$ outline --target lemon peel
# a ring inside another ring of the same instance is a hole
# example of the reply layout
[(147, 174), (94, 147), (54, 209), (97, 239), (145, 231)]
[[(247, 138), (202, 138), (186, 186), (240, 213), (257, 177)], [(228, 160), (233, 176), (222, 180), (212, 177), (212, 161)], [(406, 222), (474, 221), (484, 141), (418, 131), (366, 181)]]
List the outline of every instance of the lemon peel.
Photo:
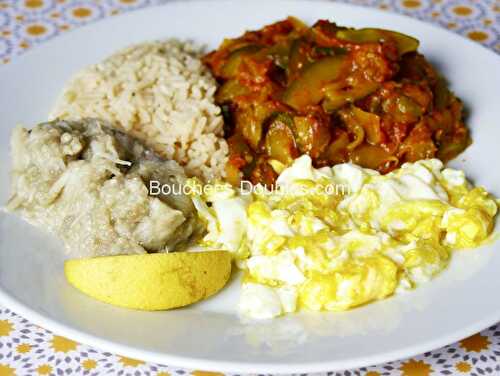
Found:
[(112, 256), (70, 260), (66, 261), (64, 268), (66, 277), (69, 283), (82, 292), (98, 300), (117, 306), (142, 310), (164, 310), (188, 305), (209, 297), (219, 291), (227, 282), (231, 273), (231, 256), (229, 252), (223, 251), (211, 251), (209, 252), (187, 252)]

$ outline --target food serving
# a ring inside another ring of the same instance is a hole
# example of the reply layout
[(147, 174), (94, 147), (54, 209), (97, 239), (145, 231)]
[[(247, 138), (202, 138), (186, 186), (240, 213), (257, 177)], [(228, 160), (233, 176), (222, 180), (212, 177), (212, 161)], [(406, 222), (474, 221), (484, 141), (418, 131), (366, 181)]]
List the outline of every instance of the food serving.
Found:
[(22, 128), (16, 128), (12, 135), (12, 196), (7, 206), (9, 210), (18, 210), (29, 221), (52, 231), (64, 240), (69, 253), (77, 257), (116, 255), (125, 251), (129, 254), (177, 250), (202, 232), (194, 207), (189, 198), (181, 195), (167, 195), (149, 196), (148, 181), (153, 179), (170, 186), (179, 185), (186, 179), (184, 172), (175, 161), (164, 161), (140, 144), (137, 140), (118, 131), (107, 128), (95, 120), (84, 120), (79, 122), (57, 121), (38, 125), (29, 131)]
[(243, 316), (260, 319), (274, 317), (303, 308), (316, 311), (341, 311), (408, 290), (430, 280), (447, 266), (453, 251), (480, 246), (491, 233), (498, 204), (482, 187), (473, 188), (461, 171), (443, 167), (442, 161), (431, 159), (408, 163), (386, 175), (349, 163), (315, 169), (309, 156), (305, 155), (297, 159), (278, 176), (276, 190), (255, 189), (253, 194), (233, 188), (230, 184), (205, 190), (206, 194), (194, 197), (193, 201), (199, 213), (207, 223), (208, 232), (204, 239), (205, 249), (225, 249), (233, 252), (238, 266), (245, 271), (239, 308)]
[(301, 154), (309, 154), (316, 168), (349, 161), (384, 173), (390, 171), (404, 163), (436, 157), (444, 161), (454, 158), (470, 144), (469, 135), (462, 118), (462, 104), (448, 89), (445, 82), (422, 55), (417, 52), (419, 43), (416, 39), (394, 31), (371, 28), (357, 30), (339, 26), (327, 20), (320, 20), (310, 28), (295, 18), (289, 18), (233, 39), (226, 39), (217, 50), (205, 56), (204, 60), (221, 84), (214, 99), (223, 109), (230, 152), (230, 162), (227, 167), (228, 179), (238, 182), (241, 174), (251, 182), (272, 185), (280, 172)]
[(464, 124), (461, 101), (448, 90), (444, 80), (418, 51), (418, 40), (398, 32), (374, 28), (350, 29), (322, 19), (310, 27), (293, 17), (224, 41), (218, 49), (209, 53), (187, 41), (171, 40), (147, 42), (126, 48), (76, 74), (64, 88), (46, 121), (29, 130), (18, 126), (12, 133), (12, 195), (6, 207), (64, 240), (67, 251), (66, 278), (77, 289), (98, 300), (123, 307), (146, 310), (160, 310), (184, 306), (212, 296), (229, 283), (232, 264), (243, 271), (239, 310), (242, 318), (267, 319), (304, 309), (315, 311), (343, 311), (413, 289), (443, 272), (456, 250), (475, 248), (490, 240), (499, 204), (484, 187), (474, 187), (460, 170), (444, 167), (445, 163), (465, 149), (472, 141)]
[(174, 40), (160, 42), (142, 43), (120, 51), (98, 64), (89, 67), (78, 73), (65, 87), (62, 94), (49, 115), (49, 119), (79, 120), (83, 118), (96, 118), (139, 139), (165, 159), (177, 161), (185, 170), (189, 176), (197, 176), (207, 180), (223, 176), (228, 150), (227, 143), (223, 136), (223, 121), (220, 109), (215, 103), (214, 94), (217, 88), (215, 80), (201, 62), (202, 50), (191, 43)]

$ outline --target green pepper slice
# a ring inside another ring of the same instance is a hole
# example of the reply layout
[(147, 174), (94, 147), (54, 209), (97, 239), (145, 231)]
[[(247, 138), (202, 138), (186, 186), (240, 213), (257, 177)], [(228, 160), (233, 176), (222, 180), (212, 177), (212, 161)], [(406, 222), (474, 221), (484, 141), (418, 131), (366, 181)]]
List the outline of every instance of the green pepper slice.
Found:
[(229, 55), (228, 60), (224, 65), (221, 70), (221, 76), (226, 79), (232, 78), (237, 75), (240, 65), (242, 62), (244, 57), (248, 56), (257, 52), (262, 48), (256, 45), (246, 45), (235, 50)]
[(336, 85), (327, 85), (324, 90), (325, 92), (325, 98), (322, 104), (323, 109), (328, 113), (330, 113), (340, 108), (348, 103), (352, 103), (369, 95), (376, 91), (380, 87), (380, 83), (366, 81), (348, 89), (340, 88)]
[[(363, 110), (355, 106), (350, 106), (349, 108), (343, 109), (339, 112), (339, 116), (344, 122), (347, 128), (352, 131), (355, 135), (359, 135), (362, 139), (362, 141), (366, 141), (370, 144), (375, 145), (380, 144), (383, 140), (383, 133), (382, 133), (380, 117), (377, 115)], [(360, 142), (354, 146), (359, 146)], [(362, 131), (358, 129), (362, 127)]]
[(258, 104), (252, 104), (243, 108), (238, 108), (235, 114), (237, 126), (236, 126), (237, 130), (241, 133), (251, 147), (255, 150), (257, 150), (263, 136), (263, 125), (265, 121), (272, 113), (273, 109), (265, 104), (260, 103)]
[(302, 38), (293, 40), (291, 44), (289, 57), (287, 69), (288, 81), (290, 82), (296, 79), (299, 75), (302, 70), (311, 62), (308, 57), (305, 49), (309, 48), (309, 44)]
[(419, 45), (419, 41), (417, 39), (401, 33), (389, 30), (374, 28), (365, 28), (361, 29), (347, 29), (339, 30), (336, 35), (339, 39), (351, 42), (358, 43), (363, 43), (378, 42), (389, 39), (394, 40), (398, 48), (399, 55), (402, 55), (406, 53), (416, 51)]
[(313, 63), (306, 68), (298, 79), (293, 82), (283, 94), (283, 101), (296, 110), (301, 110), (310, 105), (316, 105), (323, 99), (325, 94), (323, 89), (327, 84), (340, 78), (347, 60), (344, 55), (327, 57)]
[(227, 81), (221, 86), (220, 86), (215, 95), (215, 99), (216, 103), (220, 104), (234, 100), (237, 96), (245, 95), (249, 93), (249, 89), (243, 85), (236, 79), (232, 79)]
[(439, 78), (435, 86), (434, 91), (434, 105), (437, 110), (444, 110), (448, 106), (451, 101), (452, 97), (451, 93), (447, 87), (445, 80), (443, 78)]
[(257, 53), (257, 57), (266, 57), (272, 59), (275, 64), (279, 67), (283, 69), (287, 69), (289, 64), (289, 60), (291, 45), (288, 40), (287, 42), (278, 43), (274, 45), (267, 48), (261, 50)]
[(331, 138), (328, 119), (310, 114), (304, 116), (295, 116), (293, 119), (293, 128), (296, 142), (301, 152), (306, 153), (313, 158), (318, 158), (324, 151), (328, 145)]
[(291, 164), (295, 158), (297, 158), (299, 154), (296, 144), (293, 132), (290, 125), (291, 118), (285, 114), (278, 114), (272, 121), (265, 137), (264, 147), (268, 156), (273, 159), (275, 159), (286, 165)]

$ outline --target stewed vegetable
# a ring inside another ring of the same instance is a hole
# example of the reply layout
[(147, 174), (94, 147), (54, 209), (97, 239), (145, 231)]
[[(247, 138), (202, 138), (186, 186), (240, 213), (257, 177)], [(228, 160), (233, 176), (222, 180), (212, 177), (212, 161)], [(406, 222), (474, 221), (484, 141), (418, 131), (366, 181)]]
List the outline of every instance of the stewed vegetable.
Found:
[(223, 109), (230, 154), (226, 177), (236, 185), (241, 178), (249, 179), (254, 183), (273, 184), (279, 173), (301, 154), (309, 154), (317, 167), (350, 161), (385, 173), (408, 161), (436, 157), (446, 160), (453, 158), (470, 144), (470, 138), (462, 119), (462, 104), (448, 89), (445, 82), (417, 50), (419, 42), (412, 37), (393, 31), (373, 28), (355, 29), (342, 27), (322, 19), (309, 28), (298, 19), (291, 17), (255, 31), (250, 31), (238, 38), (225, 40), (219, 48), (203, 58), (220, 84), (215, 100)]

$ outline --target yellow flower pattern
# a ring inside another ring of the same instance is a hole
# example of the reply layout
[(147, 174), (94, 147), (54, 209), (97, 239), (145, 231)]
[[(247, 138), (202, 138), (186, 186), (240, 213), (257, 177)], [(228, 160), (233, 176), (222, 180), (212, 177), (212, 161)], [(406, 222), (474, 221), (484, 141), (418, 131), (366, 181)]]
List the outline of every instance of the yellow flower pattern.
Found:
[(458, 373), (465, 374), (469, 373), (470, 372), (472, 368), (470, 364), (469, 363), (464, 361), (460, 361), (455, 365), (455, 369), (456, 369)]
[(469, 352), (480, 352), (484, 350), (487, 350), (490, 344), (488, 337), (480, 334), (476, 334), (463, 340), (459, 342), (459, 343), (462, 348)]
[(50, 347), (54, 350), (52, 351), (66, 353), (70, 351), (72, 351), (76, 349), (78, 345), (79, 344), (75, 342), (63, 337), (57, 336), (53, 336), (52, 340), (50, 342)]
[[(189, 370), (155, 364), (99, 351), (60, 336), (55, 335), (24, 320), (7, 309), (0, 307), (0, 376), (23, 375), (54, 375), (70, 373), (80, 375), (121, 374), (163, 376), (224, 376), (224, 374), (197, 370)], [(0, 0), (0, 64), (10, 63), (19, 54), (49, 39), (85, 24), (150, 5), (157, 5), (168, 0)], [(374, 376), (390, 375), (411, 376), (448, 375), (500, 375), (500, 325), (496, 325), (480, 333), (464, 339), (453, 345), (406, 360), (342, 372), (330, 372), (331, 376), (351, 375)], [(500, 54), (500, 0), (339, 0), (401, 13), (438, 24), (486, 46)]]
[(84, 370), (91, 370), (97, 367), (97, 363), (95, 360), (91, 359), (87, 359), (82, 362), (82, 366)]
[(223, 373), (211, 372), (195, 370), (196, 371), (192, 371), (191, 374), (193, 376), (224, 376), (224, 374)]
[(16, 374), (16, 370), (8, 365), (6, 364), (0, 364), (0, 376), (15, 376)]
[(123, 366), (128, 367), (136, 367), (140, 365), (146, 363), (142, 361), (126, 357), (119, 357), (119, 361)]
[(403, 363), (400, 368), (402, 376), (431, 376), (432, 369), (430, 365), (424, 361), (420, 360), (414, 360), (412, 359)]
[(31, 349), (31, 345), (30, 345), (26, 343), (23, 343), (16, 346), (16, 351), (21, 354), (23, 354), (28, 353)]
[(0, 337), (8, 336), (11, 332), (13, 329), (13, 325), (10, 321), (6, 320), (0, 320)]
[(48, 375), (52, 372), (52, 368), (50, 365), (46, 364), (43, 364), (38, 367), (37, 366), (36, 372), (40, 375)]

